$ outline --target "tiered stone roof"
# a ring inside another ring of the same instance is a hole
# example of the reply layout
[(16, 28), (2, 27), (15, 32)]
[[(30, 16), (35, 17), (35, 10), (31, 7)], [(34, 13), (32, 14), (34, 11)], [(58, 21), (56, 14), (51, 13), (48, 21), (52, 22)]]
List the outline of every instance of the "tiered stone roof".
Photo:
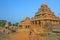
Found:
[(54, 12), (52, 12), (48, 6), (46, 5), (48, 4), (42, 4), (40, 10), (39, 8), (38, 12), (36, 12), (35, 16), (31, 19), (34, 20), (39, 20), (37, 19), (42, 20), (48, 19), (51, 20), (58, 20), (58, 16), (57, 18), (54, 14)]

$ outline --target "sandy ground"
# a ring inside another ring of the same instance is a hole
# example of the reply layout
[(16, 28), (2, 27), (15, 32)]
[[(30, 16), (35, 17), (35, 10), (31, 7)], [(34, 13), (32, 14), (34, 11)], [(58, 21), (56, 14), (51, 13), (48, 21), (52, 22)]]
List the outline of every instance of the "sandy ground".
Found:
[(10, 40), (29, 40), (29, 36), (27, 32), (21, 31), (16, 33), (10, 34)]

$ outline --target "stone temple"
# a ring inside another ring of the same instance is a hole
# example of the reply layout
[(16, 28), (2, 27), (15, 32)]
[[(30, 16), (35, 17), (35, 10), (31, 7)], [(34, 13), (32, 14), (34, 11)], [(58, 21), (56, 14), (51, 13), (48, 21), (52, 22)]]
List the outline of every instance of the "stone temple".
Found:
[(27, 17), (20, 22), (19, 27), (24, 28), (30, 28), (35, 27), (33, 28), (38, 27), (45, 27), (43, 26), (47, 23), (51, 23), (52, 25), (57, 24), (59, 24), (59, 18), (58, 17), (54, 15), (54, 11), (53, 13), (48, 6), (46, 6), (48, 5), (44, 3), (40, 6), (42, 7), (37, 10), (39, 11), (35, 13), (35, 16), (30, 19), (31, 18)]
[[(60, 40), (60, 37), (59, 39), (60, 35), (60, 30), (59, 32), (60, 28), (60, 24), (59, 19), (54, 13), (55, 12), (52, 12), (48, 6), (46, 6), (48, 5), (44, 3), (41, 5), (41, 9), (40, 7), (37, 12), (36, 12), (34, 17), (30, 18), (28, 17), (24, 18), (19, 24), (20, 25), (18, 25), (20, 29), (29, 29), (30, 30), (29, 33), (30, 31), (29, 40)], [(57, 36), (58, 34), (59, 36)]]

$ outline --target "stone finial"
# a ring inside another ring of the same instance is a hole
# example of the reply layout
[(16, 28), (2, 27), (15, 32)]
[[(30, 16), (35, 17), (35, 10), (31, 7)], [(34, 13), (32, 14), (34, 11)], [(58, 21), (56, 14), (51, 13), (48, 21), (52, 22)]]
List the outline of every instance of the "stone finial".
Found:
[(46, 3), (42, 3), (41, 7), (47, 7), (47, 4)]

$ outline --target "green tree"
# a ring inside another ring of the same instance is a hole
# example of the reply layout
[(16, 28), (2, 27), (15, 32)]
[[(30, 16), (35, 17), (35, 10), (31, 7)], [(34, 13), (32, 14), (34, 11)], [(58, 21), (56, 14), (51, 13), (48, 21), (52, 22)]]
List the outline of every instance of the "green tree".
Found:
[(13, 25), (10, 23), (12, 22), (7, 22), (9, 23), (9, 26)]
[(13, 23), (13, 26), (18, 26), (19, 23), (17, 21), (14, 25)]
[(0, 20), (0, 26), (3, 27), (4, 27), (6, 22), (8, 21), (5, 20)]

